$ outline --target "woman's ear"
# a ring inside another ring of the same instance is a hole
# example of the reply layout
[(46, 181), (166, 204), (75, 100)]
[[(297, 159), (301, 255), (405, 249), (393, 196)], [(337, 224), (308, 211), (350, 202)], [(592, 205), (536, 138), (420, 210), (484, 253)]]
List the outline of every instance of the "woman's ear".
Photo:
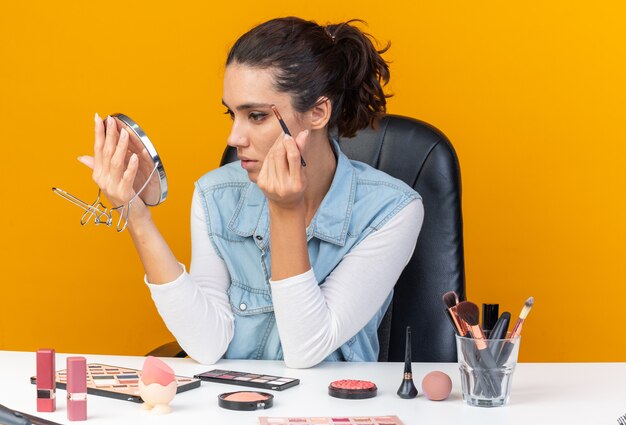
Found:
[(314, 105), (310, 111), (311, 123), (311, 129), (316, 130), (325, 128), (330, 120), (332, 109), (331, 100), (324, 96), (319, 98), (315, 105)]

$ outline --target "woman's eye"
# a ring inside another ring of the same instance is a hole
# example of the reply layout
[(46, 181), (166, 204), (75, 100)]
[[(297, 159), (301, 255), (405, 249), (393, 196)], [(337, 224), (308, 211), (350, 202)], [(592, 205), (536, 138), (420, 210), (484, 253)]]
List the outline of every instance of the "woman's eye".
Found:
[(224, 113), (225, 115), (229, 115), (232, 121), (233, 118), (234, 120), (234, 113), (229, 109), (227, 109)]
[(261, 121), (269, 114), (265, 113), (255, 112), (251, 112), (249, 115), (249, 118), (254, 121)]

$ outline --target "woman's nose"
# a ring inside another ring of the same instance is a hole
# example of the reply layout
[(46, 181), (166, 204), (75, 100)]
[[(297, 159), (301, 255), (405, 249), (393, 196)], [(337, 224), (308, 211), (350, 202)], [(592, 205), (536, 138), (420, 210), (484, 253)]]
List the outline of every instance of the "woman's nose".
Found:
[(227, 144), (232, 147), (243, 147), (247, 146), (248, 142), (247, 137), (243, 128), (234, 121), (231, 128), (231, 131), (227, 139)]

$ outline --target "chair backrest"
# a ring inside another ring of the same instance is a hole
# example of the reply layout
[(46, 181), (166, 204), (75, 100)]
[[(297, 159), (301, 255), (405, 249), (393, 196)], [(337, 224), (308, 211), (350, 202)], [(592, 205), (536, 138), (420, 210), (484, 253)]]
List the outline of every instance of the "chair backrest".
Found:
[[(353, 138), (339, 140), (340, 147), (349, 158), (366, 163), (399, 179), (410, 185), (422, 196), (425, 212), (424, 221), (413, 256), (395, 285), (393, 301), (378, 330), (380, 346), (379, 361), (403, 361), (405, 352), (405, 327), (412, 326), (412, 360), (418, 362), (456, 362), (456, 349), (452, 328), (445, 314), (441, 296), (448, 291), (455, 290), (461, 299), (465, 299), (465, 287), (460, 174), (458, 160), (451, 144), (439, 130), (423, 122), (410, 118), (386, 114), (374, 130), (370, 128), (361, 131)], [(222, 165), (237, 159), (235, 149), (227, 147), (222, 158)]]

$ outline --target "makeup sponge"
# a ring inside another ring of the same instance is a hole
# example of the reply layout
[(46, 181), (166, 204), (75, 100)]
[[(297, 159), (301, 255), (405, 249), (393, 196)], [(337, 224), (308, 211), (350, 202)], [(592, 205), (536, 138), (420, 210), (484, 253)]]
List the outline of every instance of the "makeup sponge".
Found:
[(149, 385), (153, 383), (158, 383), (159, 385), (166, 386), (175, 380), (175, 375), (173, 370), (161, 360), (152, 356), (148, 356), (145, 361), (143, 367), (141, 374), (141, 379), (145, 385)]
[(148, 356), (145, 361), (141, 374), (141, 378), (138, 383), (138, 388), (139, 394), (144, 402), (141, 409), (150, 410), (155, 414), (167, 414), (171, 412), (169, 404), (177, 393), (177, 384), (173, 370), (161, 360), (152, 356)]
[(451, 394), (452, 384), (450, 377), (442, 371), (432, 371), (425, 376), (422, 381), (422, 388), (423, 392), (428, 399), (435, 401), (440, 401), (445, 399)]

